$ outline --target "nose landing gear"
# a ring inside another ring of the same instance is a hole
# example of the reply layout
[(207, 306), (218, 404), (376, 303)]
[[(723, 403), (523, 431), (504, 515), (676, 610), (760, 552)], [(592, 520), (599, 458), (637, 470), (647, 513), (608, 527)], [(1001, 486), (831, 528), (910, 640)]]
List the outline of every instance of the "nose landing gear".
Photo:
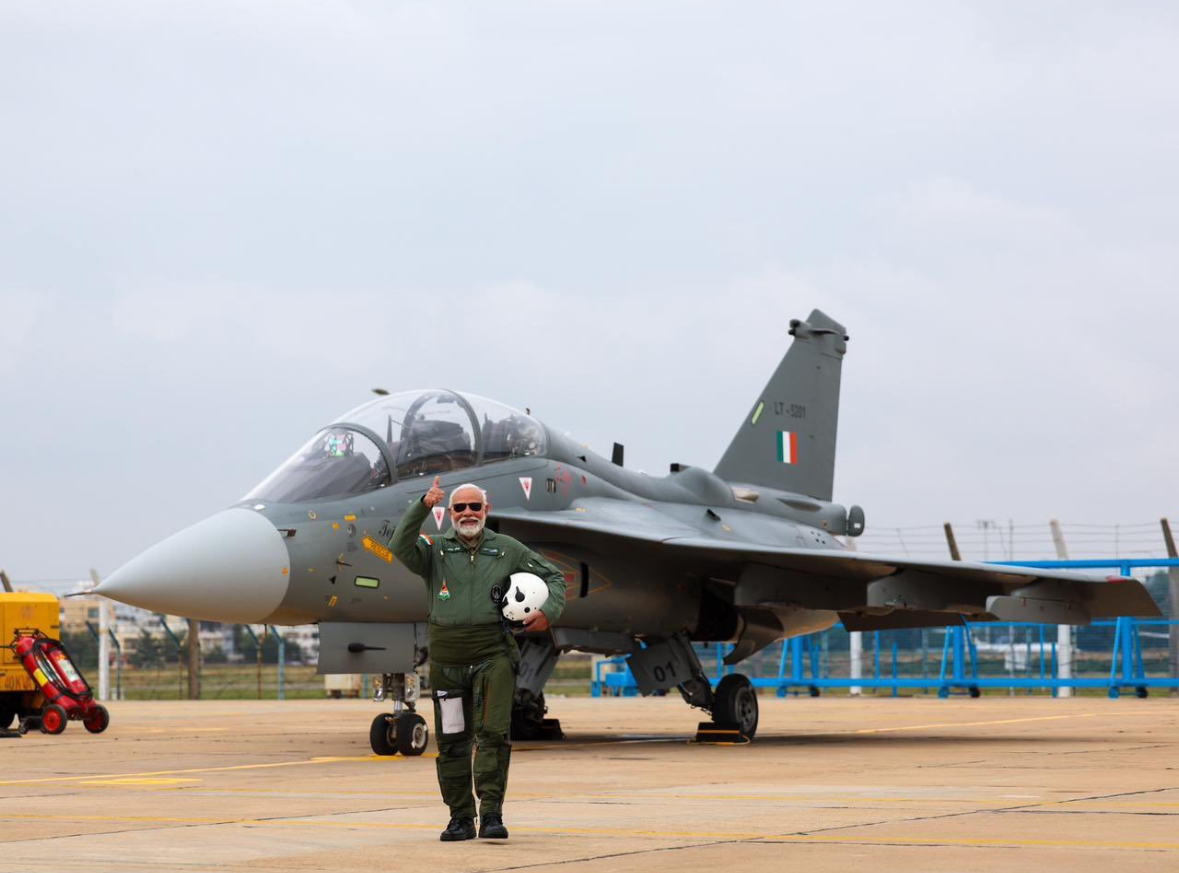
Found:
[(414, 710), (419, 691), (417, 676), (413, 673), (382, 674), (377, 681), (374, 699), (378, 701), (392, 699), (393, 712), (378, 714), (370, 726), (370, 746), (375, 754), (385, 756), (400, 754), (408, 757), (419, 756), (425, 751), (429, 737), (429, 730), (425, 719)]
[(376, 755), (390, 756), (399, 753), (407, 757), (422, 755), (428, 743), (429, 730), (424, 718), (415, 712), (406, 711), (398, 715), (391, 713), (382, 713), (375, 718), (370, 727), (370, 745)]

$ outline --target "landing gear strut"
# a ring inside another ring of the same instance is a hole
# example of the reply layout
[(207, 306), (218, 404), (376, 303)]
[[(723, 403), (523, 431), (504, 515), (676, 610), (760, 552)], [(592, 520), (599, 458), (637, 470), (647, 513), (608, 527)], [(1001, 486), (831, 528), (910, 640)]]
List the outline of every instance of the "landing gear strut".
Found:
[(516, 690), (512, 709), (510, 735), (512, 740), (562, 740), (564, 736), (558, 719), (546, 718), (547, 709), (543, 692), (544, 686), (555, 668), (559, 653), (549, 638), (525, 638), (520, 641), (521, 661), (518, 671)]
[(559, 731), (559, 719), (546, 719), (547, 709), (543, 693), (534, 694), (526, 689), (518, 689), (513, 703), (510, 733), (513, 740), (559, 739), (564, 737), (546, 737), (546, 722), (556, 722)]
[(425, 751), (430, 733), (425, 719), (414, 711), (419, 694), (418, 677), (413, 673), (382, 674), (375, 682), (374, 700), (379, 702), (388, 699), (392, 700), (393, 712), (377, 715), (370, 727), (370, 745), (376, 755), (393, 755), (399, 753), (405, 756), (419, 756)]
[(712, 721), (700, 723), (697, 736), (699, 742), (748, 742), (755, 735), (758, 723), (758, 698), (750, 680), (742, 674), (730, 674), (722, 677), (714, 690), (690, 641), (684, 633), (660, 641), (648, 640), (646, 646), (630, 653), (629, 665), (641, 692), (645, 695), (676, 687), (688, 705), (711, 713)]
[(757, 694), (750, 681), (745, 675), (736, 673), (723, 676), (713, 689), (689, 643), (682, 647), (689, 655), (693, 678), (679, 686), (681, 694), (690, 705), (709, 711), (712, 722), (700, 722), (696, 740), (700, 742), (747, 742), (753, 739), (757, 729), (759, 713)]

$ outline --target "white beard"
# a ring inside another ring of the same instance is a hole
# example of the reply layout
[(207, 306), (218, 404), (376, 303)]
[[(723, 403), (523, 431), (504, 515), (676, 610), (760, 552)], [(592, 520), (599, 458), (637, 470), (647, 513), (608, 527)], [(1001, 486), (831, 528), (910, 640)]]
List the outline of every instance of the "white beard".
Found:
[(476, 539), (483, 531), (485, 524), (485, 520), (481, 518), (477, 519), (466, 519), (461, 521), (457, 526), (458, 533), (464, 538), (472, 540)]

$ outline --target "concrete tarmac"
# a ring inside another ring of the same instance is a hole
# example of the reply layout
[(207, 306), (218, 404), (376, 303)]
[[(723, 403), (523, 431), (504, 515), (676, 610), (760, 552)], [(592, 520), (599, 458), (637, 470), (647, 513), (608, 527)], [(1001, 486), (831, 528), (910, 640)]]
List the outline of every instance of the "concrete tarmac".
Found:
[(674, 697), (645, 699), (554, 699), (550, 714), (561, 718), (569, 739), (559, 743), (516, 743), (505, 816), (511, 840), (441, 844), (436, 837), (448, 818), (434, 782), (433, 740), (422, 758), (371, 756), (366, 732), (380, 706), (366, 701), (114, 702), (109, 732), (94, 737), (73, 721), (63, 735), (0, 739), (0, 857), (6, 870), (88, 871), (497, 871), (501, 870), (690, 871), (978, 871), (1095, 869), (1179, 871), (1179, 700), (1002, 698), (938, 699), (762, 698), (758, 739), (745, 747), (689, 744), (700, 716)]

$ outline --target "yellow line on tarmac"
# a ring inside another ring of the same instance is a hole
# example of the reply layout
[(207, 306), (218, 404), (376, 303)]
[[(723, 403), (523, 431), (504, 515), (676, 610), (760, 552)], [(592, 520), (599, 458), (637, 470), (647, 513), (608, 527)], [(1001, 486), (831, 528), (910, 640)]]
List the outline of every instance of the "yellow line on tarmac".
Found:
[[(21, 780), (0, 780), (0, 786), (71, 782), (83, 783), (94, 780), (106, 780), (118, 778), (129, 778), (167, 776), (196, 773), (224, 772), (312, 765), (342, 762), (371, 761), (397, 762), (407, 760), (400, 756), (380, 756), (372, 755), (351, 757), (320, 757), (304, 760), (227, 766), (110, 774), (101, 773)], [(433, 753), (419, 757), (437, 757)]]
[[(841, 836), (830, 834), (765, 834), (753, 832), (689, 831), (666, 831), (639, 829), (545, 827), (514, 827), (513, 831), (521, 833), (627, 838), (690, 839), (867, 845), (896, 845), (1000, 847), (1036, 847), (1179, 850), (1179, 842), (999, 838), (971, 837)], [(344, 829), (411, 830), (437, 831), (437, 823), (356, 822), (297, 819), (207, 818), (85, 815), (42, 815), (7, 813), (0, 815), (0, 820), (94, 822), (130, 824), (240, 825), (250, 827), (298, 827)]]
[(773, 836), (764, 838), (768, 841), (830, 843), (858, 845), (899, 845), (990, 847), (1035, 847), (1058, 848), (1127, 849), (1179, 850), (1179, 843), (1173, 842), (1119, 841), (1045, 839), (971, 838), (860, 837), (825, 837), (821, 835), (794, 836), (788, 835), (780, 837)]
[(847, 733), (862, 734), (943, 728), (985, 726), (1075, 719), (1096, 717), (1098, 713), (1082, 713), (1076, 714), (1008, 719), (971, 722), (958, 722), (888, 727), (855, 729), (841, 732)]
[(113, 786), (124, 787), (128, 786), (153, 788), (166, 787), (173, 787), (179, 784), (190, 783), (196, 783), (200, 781), (196, 779), (168, 778), (111, 778), (80, 783), (84, 786)]
[[(1014, 799), (930, 797), (894, 797), (811, 795), (688, 794), (646, 793), (539, 793), (513, 792), (512, 796), (517, 802), (558, 800), (569, 802), (605, 800), (631, 800), (641, 804), (656, 801), (738, 801), (796, 803), (818, 806), (834, 803), (845, 804), (901, 803), (916, 804), (945, 804), (949, 803), (1008, 806), (1018, 802)], [(417, 799), (437, 799), (438, 791), (411, 792), (363, 791), (341, 789), (299, 790), (203, 786), (197, 787), (181, 786), (176, 783), (200, 782), (193, 779), (146, 779), (93, 777), (79, 783), (83, 787), (130, 787), (154, 790), (183, 790), (187, 796), (199, 795), (206, 796), (260, 795), (283, 798), (319, 798), (336, 796)], [(1042, 801), (1042, 803), (1066, 803), (1070, 801)], [(1038, 802), (1033, 798), (1027, 798), (1022, 802)], [(1163, 806), (1179, 804), (1152, 804)]]
[(120, 736), (133, 736), (166, 734), (171, 735), (179, 733), (220, 733), (227, 732), (231, 729), (227, 727), (177, 727), (173, 728), (140, 728), (120, 731)]

